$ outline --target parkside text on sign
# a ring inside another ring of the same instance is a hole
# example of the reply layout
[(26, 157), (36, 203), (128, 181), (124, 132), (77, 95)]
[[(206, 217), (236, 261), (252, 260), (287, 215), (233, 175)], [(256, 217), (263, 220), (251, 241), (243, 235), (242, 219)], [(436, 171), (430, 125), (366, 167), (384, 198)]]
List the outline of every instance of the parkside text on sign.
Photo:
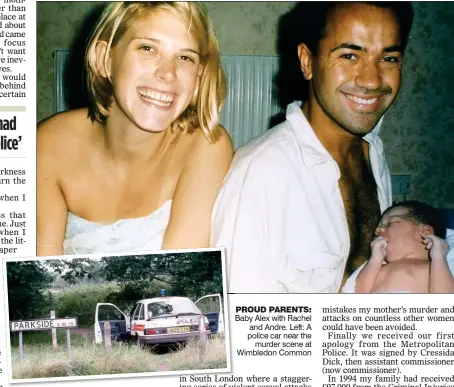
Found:
[(33, 320), (15, 321), (10, 322), (11, 327), (10, 331), (13, 332), (17, 331), (40, 330), (56, 328), (77, 328), (77, 317), (70, 317), (68, 318), (44, 319), (37, 320)]

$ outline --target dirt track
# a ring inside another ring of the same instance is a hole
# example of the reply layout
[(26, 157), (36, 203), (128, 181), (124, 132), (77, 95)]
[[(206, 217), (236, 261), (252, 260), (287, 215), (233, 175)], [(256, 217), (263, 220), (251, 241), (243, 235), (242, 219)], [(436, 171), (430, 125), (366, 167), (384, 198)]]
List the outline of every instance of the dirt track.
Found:
[(87, 337), (94, 337), (94, 330), (89, 328), (72, 328), (71, 331), (72, 334), (76, 334), (81, 335)]

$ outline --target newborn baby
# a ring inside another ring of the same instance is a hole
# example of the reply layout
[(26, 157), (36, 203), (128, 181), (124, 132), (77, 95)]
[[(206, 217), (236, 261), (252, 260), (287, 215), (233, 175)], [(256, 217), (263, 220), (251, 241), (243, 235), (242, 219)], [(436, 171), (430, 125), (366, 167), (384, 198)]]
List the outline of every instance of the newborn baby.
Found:
[(441, 216), (436, 209), (426, 204), (415, 201), (407, 201), (393, 205), (384, 212), (375, 233), (376, 237), (371, 244), (371, 256), (369, 260), (359, 273), (356, 282), (356, 293), (450, 293), (454, 292), (454, 280), (447, 263), (446, 258), (449, 248), (444, 239), (446, 231), (445, 225)]

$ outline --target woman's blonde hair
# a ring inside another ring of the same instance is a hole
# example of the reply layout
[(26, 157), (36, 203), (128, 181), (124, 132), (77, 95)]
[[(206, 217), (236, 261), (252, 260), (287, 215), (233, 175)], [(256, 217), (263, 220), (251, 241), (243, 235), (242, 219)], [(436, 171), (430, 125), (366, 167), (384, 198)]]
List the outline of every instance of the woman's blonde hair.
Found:
[(97, 121), (104, 125), (109, 115), (108, 110), (113, 98), (113, 86), (110, 79), (100, 75), (99, 70), (96, 47), (99, 41), (107, 42), (107, 53), (115, 46), (134, 22), (156, 10), (166, 10), (171, 12), (184, 23), (191, 35), (198, 44), (203, 71), (200, 76), (198, 90), (193, 100), (185, 110), (171, 125), (171, 131), (178, 130), (184, 133), (191, 132), (200, 127), (210, 142), (216, 141), (219, 134), (218, 127), (219, 115), (225, 99), (226, 90), (225, 77), (221, 66), (219, 50), (211, 23), (200, 7), (195, 2), (113, 2), (106, 7), (95, 27), (88, 45), (86, 55), (87, 85), (89, 97), (89, 115), (92, 121)]

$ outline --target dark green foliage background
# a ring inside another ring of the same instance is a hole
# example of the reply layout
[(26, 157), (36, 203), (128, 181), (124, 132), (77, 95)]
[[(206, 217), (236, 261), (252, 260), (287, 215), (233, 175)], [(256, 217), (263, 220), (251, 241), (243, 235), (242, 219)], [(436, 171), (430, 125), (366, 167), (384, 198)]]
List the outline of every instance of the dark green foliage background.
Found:
[(6, 263), (8, 294), (8, 303), (10, 320), (27, 319), (35, 317), (42, 317), (44, 312), (52, 303), (52, 299), (48, 297), (44, 291), (52, 284), (53, 278), (51, 274), (40, 261), (21, 261), (17, 262), (10, 262)]
[[(50, 310), (55, 310), (58, 317), (73, 316), (78, 317), (79, 326), (89, 326), (94, 323), (94, 315), (96, 303), (103, 302), (113, 303), (124, 311), (129, 311), (134, 303), (140, 299), (158, 297), (160, 289), (165, 289), (168, 296), (186, 296), (193, 300), (207, 294), (223, 293), (221, 255), (219, 251), (194, 252), (136, 255), (113, 257), (104, 257), (100, 259), (80, 258), (70, 259), (12, 262), (7, 262), (8, 296), (10, 320), (29, 319), (48, 317)], [(48, 289), (63, 278), (69, 286), (52, 294)]]

